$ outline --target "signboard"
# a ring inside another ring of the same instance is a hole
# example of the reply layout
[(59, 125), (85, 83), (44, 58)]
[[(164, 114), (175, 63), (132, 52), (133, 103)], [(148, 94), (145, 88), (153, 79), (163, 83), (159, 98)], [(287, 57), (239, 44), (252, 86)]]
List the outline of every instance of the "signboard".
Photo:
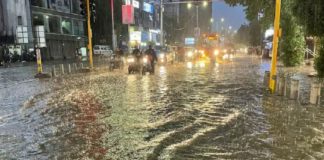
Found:
[(140, 8), (140, 4), (139, 1), (133, 0), (132, 4), (134, 8)]
[(144, 2), (143, 5), (143, 9), (144, 11), (149, 13), (153, 13), (153, 6), (151, 4)]
[(46, 47), (45, 31), (44, 26), (35, 26), (35, 37), (37, 46), (40, 48)]
[(122, 8), (122, 20), (123, 24), (134, 24), (134, 7), (131, 5), (123, 5)]
[(23, 26), (18, 26), (16, 30), (16, 35), (17, 43), (20, 44), (27, 44), (28, 42), (28, 32), (27, 27)]
[(130, 32), (130, 41), (134, 41), (141, 42), (142, 39), (140, 38), (142, 38), (141, 31), (132, 31), (134, 32)]
[(148, 42), (150, 39), (149, 33), (144, 31), (143, 30), (141, 37), (141, 42)]
[(195, 38), (190, 38), (192, 37), (188, 38), (185, 38), (185, 45), (194, 45), (195, 43)]

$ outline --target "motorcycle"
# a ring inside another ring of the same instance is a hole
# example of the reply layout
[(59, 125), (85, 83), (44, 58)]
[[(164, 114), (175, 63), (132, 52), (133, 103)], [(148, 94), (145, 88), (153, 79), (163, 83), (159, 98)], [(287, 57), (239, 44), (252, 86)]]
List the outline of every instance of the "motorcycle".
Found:
[(152, 66), (151, 60), (149, 56), (145, 56), (143, 59), (142, 74), (145, 75), (148, 71), (150, 74), (154, 74), (154, 66)]
[(132, 56), (128, 56), (130, 57), (127, 57), (128, 68), (128, 72), (129, 74), (136, 73), (140, 73), (141, 69), (141, 65), (140, 58), (138, 57)]

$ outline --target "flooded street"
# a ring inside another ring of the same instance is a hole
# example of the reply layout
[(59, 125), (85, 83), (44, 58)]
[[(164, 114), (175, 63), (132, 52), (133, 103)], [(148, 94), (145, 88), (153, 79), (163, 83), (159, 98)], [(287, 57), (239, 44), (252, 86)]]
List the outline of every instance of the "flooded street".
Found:
[(324, 108), (303, 105), (266, 93), (263, 84), (263, 72), (269, 69), (269, 62), (263, 62), (258, 58), (246, 56), (237, 56), (232, 62), (221, 64), (177, 64), (157, 67), (155, 75), (128, 75), (126, 71), (120, 71), (110, 72), (102, 71), (89, 74), (78, 74), (53, 80), (41, 81), (31, 78), (28, 70), (17, 74), (15, 69), (0, 69), (0, 159), (95, 159), (132, 160), (136, 159), (163, 160), (248, 159), (324, 159)]

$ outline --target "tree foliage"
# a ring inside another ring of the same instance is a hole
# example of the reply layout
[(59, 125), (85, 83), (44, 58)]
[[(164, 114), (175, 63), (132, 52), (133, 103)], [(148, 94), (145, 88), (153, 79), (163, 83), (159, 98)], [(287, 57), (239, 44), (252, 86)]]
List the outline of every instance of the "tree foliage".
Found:
[(283, 32), (283, 37), (281, 41), (280, 49), (282, 56), (282, 60), (285, 66), (291, 67), (300, 65), (303, 61), (304, 60), (305, 44), (306, 44), (304, 35), (302, 27), (300, 26), (296, 23), (296, 19), (292, 16), (287, 16), (283, 17), (283, 30), (285, 30), (284, 34)]
[(293, 9), (295, 15), (297, 15), (299, 21), (305, 28), (307, 34), (312, 36), (319, 37), (320, 37), (321, 40), (319, 48), (319, 53), (315, 59), (315, 69), (317, 70), (319, 78), (324, 78), (324, 17), (324, 4), (323, 0), (314, 0), (310, 1), (300, 0), (294, 0), (296, 1), (295, 5)]
[(260, 23), (257, 21), (253, 21), (249, 24), (243, 24), (239, 29), (235, 37), (236, 42), (242, 44), (253, 46), (258, 46), (260, 45), (262, 36)]
[[(319, 50), (319, 54), (315, 60), (315, 65), (314, 67), (316, 71), (317, 69), (318, 75), (319, 78), (324, 78), (324, 45), (321, 45)], [(324, 38), (321, 39), (321, 44), (324, 44)]]
[[(280, 53), (284, 55), (282, 57), (283, 63), (287, 66), (295, 66), (300, 64), (303, 60), (305, 43), (303, 30), (297, 23), (296, 18), (293, 13), (293, 9), (295, 6), (296, 0), (283, 0), (281, 10), (282, 11), (281, 16), (281, 25), (283, 33), (283, 38), (282, 36), (281, 42)], [(253, 23), (257, 18), (261, 26), (265, 29), (269, 28), (273, 24), (275, 12), (275, 0), (270, 1), (268, 0), (224, 0), (231, 5), (241, 5), (245, 7), (245, 11), (247, 19)], [(254, 32), (251, 32), (251, 34), (255, 33), (258, 26), (253, 26), (255, 27)], [(260, 13), (262, 14), (262, 18), (259, 17)], [(255, 35), (251, 37), (255, 37)]]

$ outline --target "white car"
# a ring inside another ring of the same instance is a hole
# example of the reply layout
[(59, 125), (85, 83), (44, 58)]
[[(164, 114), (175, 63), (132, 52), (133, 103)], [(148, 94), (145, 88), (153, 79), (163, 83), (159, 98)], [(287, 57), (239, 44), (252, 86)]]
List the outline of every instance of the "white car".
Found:
[(104, 56), (108, 56), (108, 57), (112, 55), (113, 53), (113, 52), (110, 48), (109, 46), (103, 45), (95, 45), (93, 49), (94, 53), (94, 55)]

